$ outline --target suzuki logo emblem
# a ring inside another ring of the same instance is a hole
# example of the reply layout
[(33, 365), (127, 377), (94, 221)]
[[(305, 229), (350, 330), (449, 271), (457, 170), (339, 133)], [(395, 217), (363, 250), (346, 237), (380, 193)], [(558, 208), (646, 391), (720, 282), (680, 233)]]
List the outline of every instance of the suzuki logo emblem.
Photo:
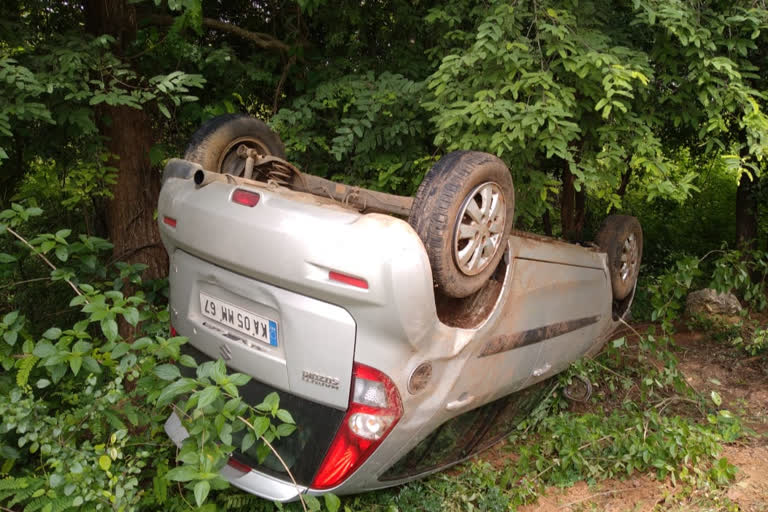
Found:
[(232, 354), (231, 350), (229, 346), (225, 344), (221, 344), (219, 348), (219, 351), (223, 359), (228, 361), (232, 359)]

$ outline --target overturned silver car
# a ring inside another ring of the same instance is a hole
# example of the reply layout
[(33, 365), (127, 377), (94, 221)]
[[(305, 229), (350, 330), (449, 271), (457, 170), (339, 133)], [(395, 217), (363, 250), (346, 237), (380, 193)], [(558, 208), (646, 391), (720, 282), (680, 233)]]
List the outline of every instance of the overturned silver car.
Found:
[[(299, 485), (293, 485), (284, 468), (272, 455), (260, 462), (254, 449), (236, 454), (222, 472), (235, 486), (272, 500), (291, 501), (303, 492), (347, 494), (400, 484), (459, 462), (502, 439), (541, 398), (542, 383), (582, 356), (597, 352), (632, 304), (642, 251), (642, 232), (636, 218), (615, 215), (607, 218), (593, 245), (586, 247), (513, 230), (514, 190), (509, 171), (495, 155), (468, 151), (448, 153), (429, 171), (414, 198), (398, 197), (339, 184), (302, 173), (285, 161), (282, 143), (261, 121), (236, 114), (212, 119), (196, 132), (184, 158), (168, 162), (157, 211), (161, 235), (170, 257), (170, 302), (174, 329), (191, 340), (188, 345), (198, 361), (221, 358), (234, 370), (254, 377), (241, 393), (255, 404), (271, 391), (279, 392), (282, 406), (293, 414), (299, 429), (276, 446)], [(166, 424), (170, 436), (179, 443), (185, 432), (175, 417)]]

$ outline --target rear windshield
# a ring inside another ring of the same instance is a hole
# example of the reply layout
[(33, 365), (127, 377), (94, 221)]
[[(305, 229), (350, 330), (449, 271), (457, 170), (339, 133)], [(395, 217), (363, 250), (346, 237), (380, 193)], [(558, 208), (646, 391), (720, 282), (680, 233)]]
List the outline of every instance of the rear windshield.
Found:
[(551, 378), (539, 383), (462, 414), (444, 423), (418, 444), (379, 478), (383, 481), (395, 480), (414, 476), (456, 463), (488, 448), (505, 437), (552, 391), (555, 381)]
[[(299, 485), (309, 486), (327, 451), (346, 412), (295, 396), (285, 391), (278, 390), (253, 378), (244, 386), (240, 387), (240, 393), (244, 400), (251, 405), (256, 405), (262, 402), (265, 396), (272, 392), (277, 392), (280, 397), (280, 407), (289, 411), (295, 420), (297, 428), (295, 432), (284, 438), (271, 442), (289, 468)], [(247, 451), (234, 453), (233, 457), (260, 472), (286, 480), (290, 479), (285, 469), (278, 459), (271, 452), (260, 465), (256, 451), (261, 443), (257, 442)], [(191, 355), (199, 364), (212, 359), (187, 343), (182, 346), (182, 352)], [(233, 434), (233, 446), (239, 446), (246, 430)], [(190, 373), (193, 377), (195, 369), (184, 369)]]

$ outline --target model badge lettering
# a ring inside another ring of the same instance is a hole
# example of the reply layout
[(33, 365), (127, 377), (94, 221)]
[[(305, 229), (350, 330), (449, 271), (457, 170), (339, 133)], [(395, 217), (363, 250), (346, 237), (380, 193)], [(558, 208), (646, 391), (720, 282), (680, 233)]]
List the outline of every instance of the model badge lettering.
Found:
[(307, 370), (303, 370), (302, 375), (303, 380), (313, 384), (337, 390), (339, 387), (339, 379), (334, 377), (326, 376), (313, 372)]

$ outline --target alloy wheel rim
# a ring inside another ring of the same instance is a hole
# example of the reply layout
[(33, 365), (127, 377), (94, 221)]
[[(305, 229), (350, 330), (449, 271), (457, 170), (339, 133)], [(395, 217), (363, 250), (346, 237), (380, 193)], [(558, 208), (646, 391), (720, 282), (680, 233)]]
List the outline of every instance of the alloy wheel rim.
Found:
[(623, 242), (621, 250), (619, 273), (622, 281), (626, 281), (634, 275), (638, 261), (638, 249), (636, 235), (632, 232)]
[(457, 266), (462, 273), (470, 276), (479, 274), (486, 269), (498, 251), (503, 242), (503, 233), (506, 220), (506, 211), (504, 195), (500, 186), (494, 182), (486, 182), (474, 188), (466, 197), (460, 209), (457, 217), (458, 221), (454, 234), (453, 249), (454, 259)]

